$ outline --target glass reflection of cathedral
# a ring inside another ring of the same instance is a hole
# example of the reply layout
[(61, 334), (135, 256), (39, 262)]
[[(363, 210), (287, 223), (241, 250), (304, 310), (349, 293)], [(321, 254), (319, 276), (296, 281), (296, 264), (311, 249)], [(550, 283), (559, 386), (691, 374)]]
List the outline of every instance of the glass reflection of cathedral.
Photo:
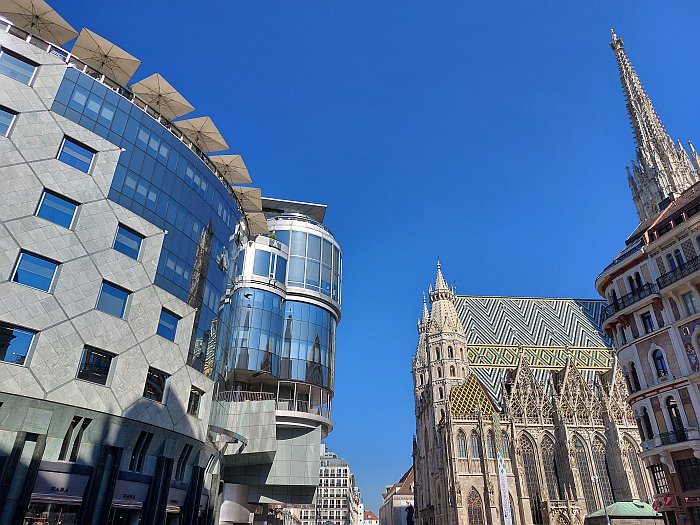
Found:
[(624, 378), (605, 334), (597, 327), (604, 302), (591, 300), (456, 296), (446, 284), (439, 265), (435, 284), (430, 291), (430, 311), (426, 302), (418, 324), (419, 340), (413, 366), (417, 437), (414, 443), (415, 502), (420, 524), (569, 524), (582, 523), (584, 515), (617, 501), (648, 500), (650, 483), (638, 460), (639, 436), (635, 422), (625, 401), (627, 394)]

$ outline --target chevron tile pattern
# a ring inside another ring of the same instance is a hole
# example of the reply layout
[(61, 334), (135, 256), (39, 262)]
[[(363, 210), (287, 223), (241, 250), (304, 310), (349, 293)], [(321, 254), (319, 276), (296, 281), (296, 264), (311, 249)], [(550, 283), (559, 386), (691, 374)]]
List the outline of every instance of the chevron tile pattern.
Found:
[(521, 358), (528, 363), (537, 381), (548, 391), (550, 387), (550, 371), (564, 368), (568, 360), (572, 361), (588, 380), (592, 382), (595, 370), (608, 370), (613, 362), (609, 338), (601, 331), (599, 322), (605, 302), (595, 300), (529, 298), (457, 296), (455, 300), (455, 306), (467, 336), (466, 358), (473, 372), (493, 400), (500, 405), (503, 379), (507, 369), (514, 369)]

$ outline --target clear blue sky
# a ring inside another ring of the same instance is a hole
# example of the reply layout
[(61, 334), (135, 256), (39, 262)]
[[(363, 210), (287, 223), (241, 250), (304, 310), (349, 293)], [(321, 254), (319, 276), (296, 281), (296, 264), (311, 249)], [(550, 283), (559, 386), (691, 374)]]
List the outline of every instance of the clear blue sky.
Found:
[(671, 135), (700, 142), (700, 41), (697, 37), (700, 6), (695, 2), (608, 1), (564, 2), (401, 0), (200, 1), (162, 0), (49, 0), (75, 27), (87, 26), (144, 60), (135, 80), (159, 71), (197, 107), (196, 115), (211, 115), (236, 153), (242, 153), (257, 184), (270, 196), (328, 204), (327, 222), (344, 249), (344, 315), (338, 331), (333, 431), (327, 443), (351, 463), (367, 506), (377, 512), (384, 486), (396, 481), (410, 465), (414, 419), (410, 367), (423, 291), (434, 277), (436, 257), (460, 294), (594, 297), (593, 281), (637, 223), (623, 168), (635, 153), (612, 52), (608, 46), (610, 26), (616, 29)]

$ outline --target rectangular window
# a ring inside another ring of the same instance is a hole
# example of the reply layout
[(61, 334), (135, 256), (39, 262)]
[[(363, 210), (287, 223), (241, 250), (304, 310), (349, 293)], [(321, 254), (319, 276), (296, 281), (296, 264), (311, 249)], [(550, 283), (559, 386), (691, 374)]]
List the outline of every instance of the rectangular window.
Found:
[(654, 464), (649, 467), (649, 471), (651, 475), (657, 493), (660, 494), (667, 493), (669, 489), (668, 483), (666, 478), (665, 473), (661, 464)]
[(114, 249), (134, 259), (137, 259), (140, 250), (141, 242), (144, 237), (136, 232), (120, 224), (118, 227), (114, 243)]
[(654, 329), (651, 313), (650, 312), (646, 312), (642, 314), (641, 315), (641, 319), (643, 324), (644, 330), (646, 334), (651, 333)]
[(286, 270), (287, 262), (285, 258), (280, 255), (276, 256), (275, 279), (281, 283), (285, 283), (286, 277)]
[(697, 302), (695, 296), (693, 292), (689, 292), (682, 295), (682, 299), (686, 309), (688, 315), (693, 315), (698, 313), (698, 307)]
[(145, 389), (144, 387), (143, 397), (157, 401), (162, 403), (163, 401), (168, 375), (154, 368), (149, 368), (146, 380)]
[(64, 139), (58, 154), (57, 159), (83, 172), (88, 173), (96, 151), (90, 149), (74, 140), (69, 137), (64, 137)]
[(6, 324), (0, 322), (0, 361), (14, 364), (23, 365), (29, 352), (33, 338), (36, 332), (29, 330)]
[(46, 258), (23, 251), (20, 253), (20, 257), (13, 276), (12, 280), (19, 283), (47, 292), (49, 291), (57, 268), (59, 264)]
[(96, 309), (114, 316), (121, 318), (123, 318), (125, 311), (127, 302), (130, 292), (113, 284), (103, 281), (101, 290), (96, 307)]
[(195, 387), (191, 387), (191, 390), (188, 403), (187, 413), (191, 415), (198, 416), (201, 400), (204, 392)]
[(161, 312), (157, 330), (157, 334), (174, 342), (175, 339), (179, 317), (178, 317), (164, 309)]
[(66, 228), (70, 228), (75, 215), (78, 204), (54, 193), (45, 190), (42, 196), (36, 215), (37, 216)]
[(0, 136), (4, 136), (7, 137), (10, 129), (15, 118), (17, 113), (4, 107), (0, 106)]
[(30, 84), (38, 65), (30, 61), (25, 58), (8, 51), (5, 49), (0, 49), (0, 73), (25, 84)]
[(682, 488), (684, 492), (700, 489), (700, 461), (696, 458), (680, 460), (676, 461), (676, 466), (681, 482)]
[(79, 379), (103, 385), (107, 384), (108, 375), (114, 355), (107, 352), (89, 347), (85, 347), (82, 356), (77, 375), (77, 379)]
[(271, 256), (270, 252), (262, 250), (256, 250), (255, 252), (253, 274), (266, 277), (269, 277), (270, 271), (270, 264)]

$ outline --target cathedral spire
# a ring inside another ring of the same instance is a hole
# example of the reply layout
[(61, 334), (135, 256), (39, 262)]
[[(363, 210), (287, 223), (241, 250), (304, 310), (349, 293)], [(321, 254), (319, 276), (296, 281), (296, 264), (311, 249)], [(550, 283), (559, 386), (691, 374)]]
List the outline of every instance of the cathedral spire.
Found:
[(685, 150), (680, 144), (676, 144), (667, 133), (626, 54), (622, 39), (612, 30), (612, 40), (610, 45), (615, 55), (636, 146), (636, 161), (632, 162), (630, 181), (630, 186), (640, 222), (656, 216), (668, 203), (699, 180), (697, 172)]
[(455, 302), (455, 296), (452, 290), (447, 284), (441, 270), (440, 262), (438, 260), (435, 285), (430, 287), (430, 291), (429, 295), (431, 304), (431, 309), (429, 317), (429, 325), (432, 332), (451, 332), (464, 335), (464, 329), (457, 313)]

